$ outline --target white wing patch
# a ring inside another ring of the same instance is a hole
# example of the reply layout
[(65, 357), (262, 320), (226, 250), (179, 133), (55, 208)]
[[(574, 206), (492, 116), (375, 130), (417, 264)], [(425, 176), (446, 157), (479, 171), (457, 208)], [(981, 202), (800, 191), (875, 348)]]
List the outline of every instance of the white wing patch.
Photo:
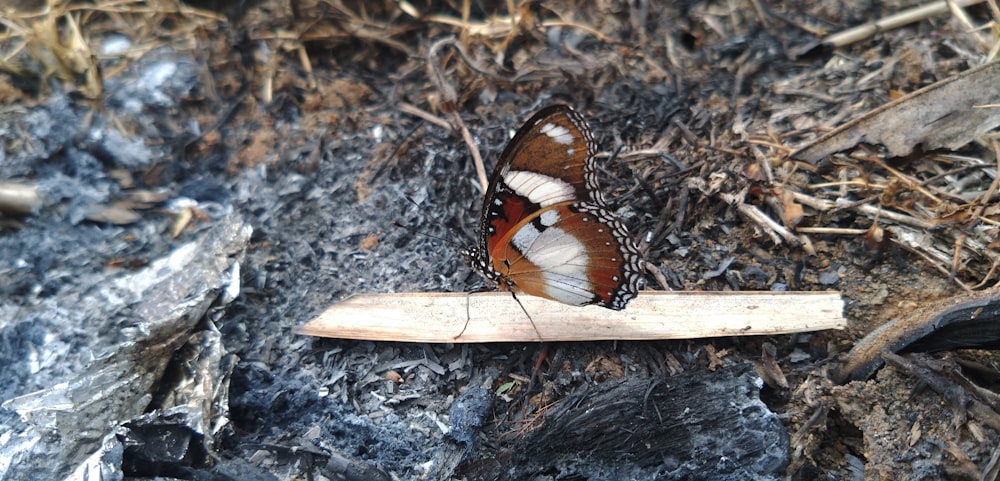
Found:
[[(546, 285), (545, 294), (558, 301), (573, 305), (583, 305), (593, 302), (594, 295), (587, 274), (587, 268), (589, 261), (586, 246), (573, 236), (562, 229), (550, 227), (540, 231), (529, 222), (523, 226), (512, 238), (511, 243), (525, 258), (540, 269)], [(541, 219), (542, 224), (547, 226), (559, 219), (557, 212), (544, 212)]]
[(575, 199), (575, 192), (572, 186), (567, 182), (545, 175), (527, 171), (517, 171), (511, 170), (504, 174), (503, 179), (509, 188), (517, 194), (528, 198), (531, 202), (544, 207), (554, 204)]
[(574, 141), (574, 136), (567, 128), (551, 123), (547, 123), (539, 130), (548, 136), (558, 143), (564, 145), (571, 145)]
[[(535, 241), (542, 234), (531, 223), (527, 223), (520, 228), (511, 239), (511, 243), (520, 253), (527, 253)], [(507, 259), (512, 258), (508, 254)]]
[(554, 209), (550, 210), (545, 210), (540, 214), (539, 219), (542, 225), (546, 227), (550, 227), (560, 220), (560, 216), (558, 211)]

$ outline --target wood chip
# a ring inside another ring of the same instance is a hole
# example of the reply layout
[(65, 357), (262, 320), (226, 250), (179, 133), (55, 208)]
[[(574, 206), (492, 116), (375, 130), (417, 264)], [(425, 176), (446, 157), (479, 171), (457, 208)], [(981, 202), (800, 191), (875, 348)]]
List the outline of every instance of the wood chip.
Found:
[(13, 182), (0, 182), (0, 213), (7, 213), (17, 215), (30, 215), (36, 213), (41, 206), (42, 200), (36, 185), (30, 184), (25, 184)]

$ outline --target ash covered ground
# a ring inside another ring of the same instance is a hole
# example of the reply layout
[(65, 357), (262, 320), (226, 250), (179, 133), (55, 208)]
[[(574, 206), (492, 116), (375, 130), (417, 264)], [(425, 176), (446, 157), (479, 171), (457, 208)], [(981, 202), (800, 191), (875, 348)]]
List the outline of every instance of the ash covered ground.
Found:
[[(738, 209), (745, 203), (785, 223), (794, 203), (781, 192), (792, 191), (934, 218), (952, 213), (930, 208), (910, 179), (918, 178), (958, 209), (962, 192), (986, 192), (995, 177), (995, 153), (983, 142), (940, 155), (816, 168), (788, 159), (790, 150), (852, 117), (975, 65), (985, 52), (979, 38), (948, 13), (834, 49), (817, 45), (821, 35), (899, 11), (896, 3), (621, 3), (524, 5), (512, 25), (505, 5), (472, 5), (469, 19), (446, 5), (422, 10), (408, 3), (262, 2), (236, 7), (180, 3), (160, 11), (94, 2), (63, 16), (23, 10), (9, 14), (8, 33), (34, 42), (28, 27), (62, 32), (61, 46), (48, 49), (69, 59), (79, 44), (91, 49), (78, 69), (23, 51), (22, 68), (3, 73), (0, 179), (34, 187), (39, 195), (28, 214), (5, 214), (0, 225), (0, 363), (4, 458), (2, 479), (59, 478), (102, 470), (109, 479), (640, 479), (790, 477), (794, 479), (975, 479), (995, 468), (996, 420), (936, 390), (898, 363), (868, 379), (839, 384), (830, 379), (829, 366), (863, 336), (885, 322), (996, 279), (988, 261), (994, 246), (963, 254), (955, 268), (899, 244), (867, 242), (864, 235), (808, 234), (806, 244), (777, 241)], [(296, 335), (294, 329), (347, 295), (369, 292), (462, 292), (485, 287), (447, 239), (474, 244), (482, 199), (469, 149), (458, 130), (460, 119), (490, 167), (518, 125), (550, 103), (570, 103), (588, 117), (602, 150), (599, 177), (609, 203), (637, 238), (653, 268), (646, 286), (661, 290), (837, 290), (846, 299), (849, 330), (805, 335), (679, 341), (551, 344), (538, 381), (531, 382), (539, 344), (435, 345), (318, 339)], [(776, 449), (740, 453), (753, 460), (736, 467), (717, 460), (746, 444), (668, 446), (663, 440), (678, 431), (643, 431), (644, 439), (599, 438), (602, 423), (640, 405), (577, 421), (590, 429), (573, 432), (551, 407), (561, 400), (607, 407), (606, 392), (676, 406), (669, 393), (686, 393), (698, 406), (741, 395), (740, 433)], [(878, 217), (851, 207), (821, 211), (805, 203), (802, 225), (869, 231)], [(752, 367), (771, 348), (788, 386), (762, 385)], [(995, 390), (996, 360), (984, 352), (970, 354), (979, 384)], [(952, 249), (958, 227), (947, 225), (920, 239)], [(971, 369), (972, 361), (945, 353), (930, 360)], [(973, 22), (989, 22), (989, 10), (973, 8)], [(993, 199), (979, 215), (993, 220)]]

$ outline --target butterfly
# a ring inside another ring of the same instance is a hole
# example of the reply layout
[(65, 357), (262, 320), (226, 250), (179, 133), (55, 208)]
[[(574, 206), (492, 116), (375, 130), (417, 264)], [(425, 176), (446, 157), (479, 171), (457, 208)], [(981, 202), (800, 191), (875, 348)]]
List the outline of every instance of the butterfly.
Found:
[(584, 117), (566, 105), (552, 105), (540, 110), (521, 127), (503, 151), (492, 174), (482, 210), (478, 243), (463, 252), (472, 267), (502, 290), (541, 297), (576, 306), (593, 304), (620, 311), (636, 296), (643, 268), (642, 256), (619, 218), (607, 208), (596, 180), (595, 157), (598, 147), (591, 130)]

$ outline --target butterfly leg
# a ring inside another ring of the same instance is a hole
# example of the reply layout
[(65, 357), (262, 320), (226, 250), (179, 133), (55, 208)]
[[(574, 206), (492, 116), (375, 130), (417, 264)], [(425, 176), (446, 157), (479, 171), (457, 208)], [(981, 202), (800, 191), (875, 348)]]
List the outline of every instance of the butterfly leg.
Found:
[[(542, 386), (541, 392), (545, 390), (544, 381), (541, 377), (540, 373), (544, 362), (551, 366), (551, 361), (549, 357), (549, 349), (550, 343), (543, 342), (538, 351), (530, 379), (526, 387), (523, 392), (522, 418), (527, 419), (527, 413), (530, 408), (530, 401), (533, 387), (536, 385), (536, 379), (538, 379), (538, 385)], [(544, 402), (540, 404), (546, 404)]]
[[(530, 393), (530, 390), (540, 372), (543, 362), (545, 362), (551, 365), (551, 361), (548, 355), (549, 343), (542, 343), (541, 348), (539, 349), (527, 390), (525, 391)], [(540, 378), (539, 380), (540, 384), (542, 381)]]

